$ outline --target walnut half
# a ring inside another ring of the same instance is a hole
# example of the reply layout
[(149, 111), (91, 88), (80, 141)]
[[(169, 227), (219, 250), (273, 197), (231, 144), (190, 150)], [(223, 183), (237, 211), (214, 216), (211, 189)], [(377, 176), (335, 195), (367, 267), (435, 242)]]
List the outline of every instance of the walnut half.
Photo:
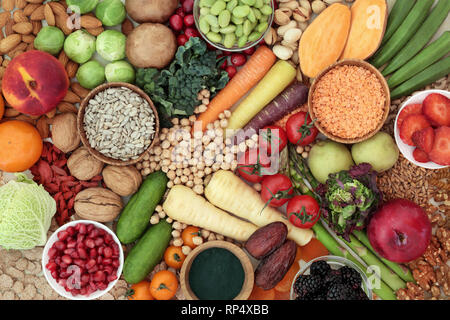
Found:
[(104, 181), (107, 187), (117, 194), (123, 196), (128, 196), (133, 194), (137, 191), (140, 186), (142, 182), (142, 177), (139, 171), (133, 166), (122, 167), (109, 165), (104, 168), (102, 173)]
[(104, 188), (97, 187), (93, 188), (89, 188), (79, 192), (75, 198), (74, 208), (77, 215), (83, 219), (93, 220), (99, 222), (112, 222), (119, 214), (123, 207), (123, 203), (121, 197), (113, 192)]
[(92, 156), (86, 147), (80, 147), (71, 154), (67, 161), (67, 165), (71, 175), (80, 180), (89, 180), (98, 175), (102, 172), (103, 167), (103, 163)]

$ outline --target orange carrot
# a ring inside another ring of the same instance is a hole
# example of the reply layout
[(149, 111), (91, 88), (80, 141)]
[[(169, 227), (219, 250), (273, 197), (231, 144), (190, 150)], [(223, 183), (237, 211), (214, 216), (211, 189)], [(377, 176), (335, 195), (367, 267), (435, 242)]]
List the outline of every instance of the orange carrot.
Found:
[(276, 58), (271, 49), (263, 45), (256, 50), (246, 63), (228, 83), (210, 102), (206, 111), (201, 114), (196, 121), (201, 121), (203, 131), (205, 130), (207, 125), (217, 120), (220, 113), (231, 108), (238, 101), (260, 81), (271, 68), (275, 62)]
[(320, 241), (315, 238), (313, 238), (308, 244), (302, 247), (301, 246), (301, 251), (302, 259), (306, 262), (308, 262), (313, 259), (321, 256), (328, 255), (329, 251), (326, 248)]
[(274, 300), (275, 298), (275, 290), (273, 289), (265, 290), (255, 285), (254, 284), (253, 290), (251, 294), (248, 299), (249, 300)]

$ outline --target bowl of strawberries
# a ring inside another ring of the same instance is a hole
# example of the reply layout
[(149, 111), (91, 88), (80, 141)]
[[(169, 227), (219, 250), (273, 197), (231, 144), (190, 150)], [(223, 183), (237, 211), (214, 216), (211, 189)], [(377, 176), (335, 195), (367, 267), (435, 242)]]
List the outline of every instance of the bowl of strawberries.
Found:
[(440, 169), (450, 166), (450, 91), (432, 89), (420, 92), (412, 96), (403, 103), (397, 115), (395, 122), (394, 133), (396, 142), (401, 152), (408, 160), (421, 167), (429, 169)]

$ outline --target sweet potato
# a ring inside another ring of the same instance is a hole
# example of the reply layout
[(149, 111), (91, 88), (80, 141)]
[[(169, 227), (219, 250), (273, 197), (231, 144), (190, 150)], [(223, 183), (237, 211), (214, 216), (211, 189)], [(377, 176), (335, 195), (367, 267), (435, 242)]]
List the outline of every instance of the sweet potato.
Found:
[(288, 233), (288, 229), (284, 223), (277, 221), (278, 222), (273, 222), (259, 229), (251, 235), (245, 244), (245, 248), (251, 256), (252, 255), (255, 259), (262, 259), (266, 257), (273, 252), (282, 245), (285, 241)]

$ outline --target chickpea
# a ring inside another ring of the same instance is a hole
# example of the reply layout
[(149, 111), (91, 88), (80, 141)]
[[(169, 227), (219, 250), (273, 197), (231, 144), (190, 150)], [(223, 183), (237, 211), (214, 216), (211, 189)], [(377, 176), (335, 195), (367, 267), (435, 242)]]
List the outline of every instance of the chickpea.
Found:
[(175, 171), (171, 170), (168, 172), (167, 171), (167, 176), (169, 180), (174, 180), (176, 176), (176, 175)]
[(203, 194), (204, 190), (204, 189), (203, 185), (198, 185), (200, 184), (196, 185), (195, 185), (192, 190), (196, 193), (199, 194)]
[(168, 223), (172, 223), (173, 221), (173, 219), (169, 217), (167, 218), (166, 219), (167, 224)]
[(165, 212), (163, 211), (162, 211), (158, 213), (158, 215), (160, 219), (164, 219), (166, 216)]
[(155, 211), (158, 212), (162, 212), (163, 210), (162, 206), (161, 205), (157, 205), (155, 208)]
[(180, 238), (175, 238), (173, 242), (173, 245), (177, 247), (181, 247), (183, 244), (183, 240)]
[(171, 233), (174, 238), (179, 238), (181, 235), (180, 231), (176, 230), (173, 230), (172, 233)]
[(168, 181), (167, 185), (167, 189), (168, 187), (169, 189), (173, 187), (174, 186), (174, 182), (172, 181)]
[(199, 236), (196, 236), (192, 238), (193, 244), (199, 246), (197, 245), (201, 245), (203, 242), (203, 238)]
[(187, 255), (193, 250), (188, 246), (182, 246), (182, 250), (183, 254)]
[(159, 216), (157, 215), (152, 215), (152, 217), (150, 219), (150, 223), (153, 224), (158, 224), (159, 222)]

